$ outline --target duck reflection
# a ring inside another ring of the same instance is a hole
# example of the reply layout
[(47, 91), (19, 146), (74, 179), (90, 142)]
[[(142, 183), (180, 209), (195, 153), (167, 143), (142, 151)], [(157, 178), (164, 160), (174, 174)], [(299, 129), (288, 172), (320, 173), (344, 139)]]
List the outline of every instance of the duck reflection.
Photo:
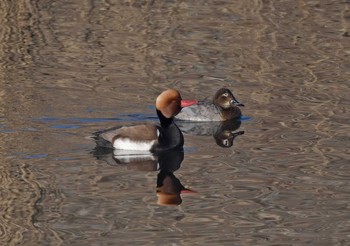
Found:
[(158, 157), (159, 169), (160, 171), (157, 176), (157, 195), (158, 199), (157, 203), (160, 205), (178, 205), (182, 203), (181, 194), (188, 193), (196, 193), (191, 190), (186, 188), (182, 185), (180, 181), (174, 174), (175, 171), (179, 169), (182, 162), (184, 158), (184, 154), (183, 150), (171, 150), (167, 151), (162, 151)]
[(172, 172), (165, 170), (161, 169), (157, 177), (157, 195), (158, 199), (157, 203), (160, 205), (180, 205), (182, 202), (181, 194), (188, 193), (197, 193), (194, 191), (186, 188), (182, 185), (180, 181)]
[(182, 202), (181, 194), (196, 193), (196, 192), (186, 188), (182, 185), (180, 180), (173, 173), (179, 169), (184, 158), (184, 153), (182, 148), (178, 148), (159, 152), (151, 155), (149, 152), (136, 152), (131, 153), (127, 151), (119, 150), (115, 150), (98, 146), (92, 152), (96, 159), (104, 161), (113, 166), (123, 166), (128, 169), (140, 171), (159, 171), (157, 178), (156, 192), (157, 196), (157, 203), (160, 205), (180, 205)]
[(182, 132), (193, 135), (208, 136), (213, 136), (217, 145), (224, 148), (228, 148), (232, 146), (235, 138), (240, 135), (244, 135), (244, 131), (237, 131), (241, 124), (241, 120), (227, 120), (229, 121), (217, 122), (212, 121), (208, 122), (204, 122), (182, 121), (177, 121), (177, 124)]

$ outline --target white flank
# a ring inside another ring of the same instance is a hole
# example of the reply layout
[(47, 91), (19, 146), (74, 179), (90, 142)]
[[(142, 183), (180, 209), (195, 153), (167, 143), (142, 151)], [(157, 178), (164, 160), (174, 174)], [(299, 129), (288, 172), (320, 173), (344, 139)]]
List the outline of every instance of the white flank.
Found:
[(127, 138), (119, 138), (114, 141), (113, 146), (116, 149), (129, 150), (148, 151), (149, 151), (155, 142), (155, 140), (149, 141), (133, 141)]

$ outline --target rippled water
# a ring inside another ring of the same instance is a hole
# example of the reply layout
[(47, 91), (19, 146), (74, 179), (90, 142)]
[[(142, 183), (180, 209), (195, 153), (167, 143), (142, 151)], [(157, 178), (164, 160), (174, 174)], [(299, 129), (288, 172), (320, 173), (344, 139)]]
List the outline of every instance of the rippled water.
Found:
[[(0, 149), (1, 153), (0, 178), (0, 245), (6, 245), (297, 245), (348, 245), (350, 237), (350, 167), (350, 87), (350, 1), (163, 1), (28, 1), (2, 1), (0, 5), (0, 86)], [(243, 121), (236, 130), (245, 132), (235, 138), (231, 148), (222, 148), (217, 144), (215, 131), (202, 126), (186, 126), (184, 159), (173, 174), (182, 185), (194, 192), (181, 194), (182, 204), (162, 207), (157, 190), (158, 170), (151, 162), (143, 165), (115, 164), (114, 159), (96, 159), (92, 152), (95, 146), (89, 137), (92, 132), (113, 126), (148, 121), (157, 121), (153, 104), (157, 95), (165, 88), (178, 88), (185, 98), (206, 98), (223, 86), (232, 89), (238, 99), (245, 104)]]

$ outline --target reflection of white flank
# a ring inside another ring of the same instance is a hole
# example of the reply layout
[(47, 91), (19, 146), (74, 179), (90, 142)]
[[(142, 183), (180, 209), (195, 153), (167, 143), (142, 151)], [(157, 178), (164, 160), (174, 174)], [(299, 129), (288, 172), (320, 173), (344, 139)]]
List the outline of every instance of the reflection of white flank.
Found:
[(145, 151), (149, 151), (155, 142), (155, 140), (149, 141), (133, 141), (127, 138), (119, 138), (114, 141), (113, 146), (115, 149), (128, 150)]
[(113, 151), (113, 155), (116, 156), (126, 156), (130, 155), (135, 156), (153, 156), (152, 153), (151, 153), (147, 150), (142, 151), (132, 150), (115, 149)]
[(123, 150), (115, 149), (113, 152), (114, 158), (118, 159), (121, 163), (125, 163), (138, 162), (152, 161), (156, 160), (156, 157), (149, 152), (147, 151)]

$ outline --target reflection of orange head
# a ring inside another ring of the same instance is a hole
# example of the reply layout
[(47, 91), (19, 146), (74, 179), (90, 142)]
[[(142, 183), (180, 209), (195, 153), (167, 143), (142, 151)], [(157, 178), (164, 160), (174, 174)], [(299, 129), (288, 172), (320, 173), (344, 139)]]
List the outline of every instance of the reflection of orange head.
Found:
[(182, 186), (178, 180), (172, 175), (174, 174), (167, 174), (163, 179), (163, 185), (159, 187), (157, 187), (158, 204), (161, 205), (177, 205), (181, 204), (182, 200), (180, 195), (182, 187)]
[(157, 195), (158, 199), (157, 204), (162, 205), (180, 205), (182, 202), (181, 194), (191, 194), (196, 193), (198, 192), (188, 189), (183, 189), (179, 191), (172, 193), (167, 193), (164, 188), (166, 187), (162, 186), (157, 188)]
[(157, 195), (158, 199), (157, 203), (160, 205), (180, 205), (182, 202), (181, 194), (184, 193), (196, 193), (193, 191), (185, 188), (175, 176), (172, 172), (161, 171), (158, 175), (157, 184)]
[(157, 204), (162, 205), (180, 205), (182, 203), (182, 199), (180, 195), (180, 193), (173, 194), (169, 194), (161, 192), (162, 191), (157, 191), (157, 198), (158, 196)]

